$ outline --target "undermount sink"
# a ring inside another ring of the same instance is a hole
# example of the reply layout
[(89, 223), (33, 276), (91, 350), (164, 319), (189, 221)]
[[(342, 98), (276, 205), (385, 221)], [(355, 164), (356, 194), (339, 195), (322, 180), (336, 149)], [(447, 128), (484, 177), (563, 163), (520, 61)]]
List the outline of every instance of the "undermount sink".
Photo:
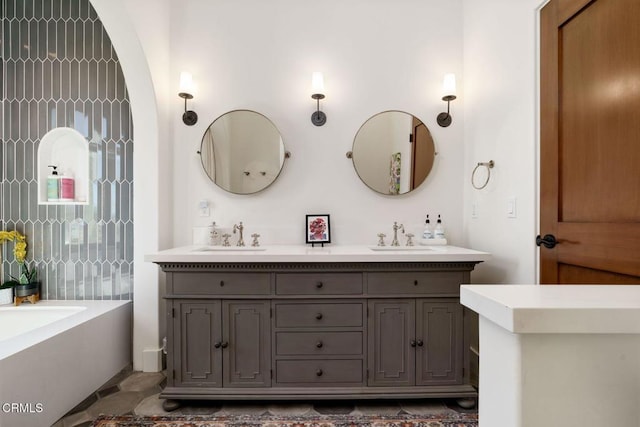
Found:
[(267, 249), (264, 247), (242, 246), (207, 246), (198, 248), (191, 250), (194, 252), (207, 252), (211, 251), (220, 252), (234, 252), (257, 251), (263, 251)]
[(422, 246), (370, 246), (369, 249), (376, 251), (431, 251), (432, 249)]

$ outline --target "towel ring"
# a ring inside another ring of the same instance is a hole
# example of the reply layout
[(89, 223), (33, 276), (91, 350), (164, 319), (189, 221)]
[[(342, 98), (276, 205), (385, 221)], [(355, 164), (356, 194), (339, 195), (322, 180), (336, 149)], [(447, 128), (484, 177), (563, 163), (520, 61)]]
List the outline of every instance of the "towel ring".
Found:
[[(494, 166), (495, 164), (493, 160), (488, 161), (490, 162), (478, 162), (472, 173), (471, 181), (472, 185), (474, 188), (479, 190), (484, 189), (487, 185), (489, 181), (490, 177), (490, 171)], [(482, 166), (483, 166), (487, 168), (487, 176), (485, 181), (481, 186), (477, 186), (474, 179), (477, 169)]]

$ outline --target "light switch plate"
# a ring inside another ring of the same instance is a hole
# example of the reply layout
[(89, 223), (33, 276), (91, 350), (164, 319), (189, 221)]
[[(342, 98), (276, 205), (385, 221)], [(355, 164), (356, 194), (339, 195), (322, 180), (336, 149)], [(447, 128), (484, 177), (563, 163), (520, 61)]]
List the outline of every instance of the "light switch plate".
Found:
[(517, 207), (516, 198), (514, 197), (510, 197), (507, 201), (507, 217), (510, 218), (516, 218), (517, 216)]

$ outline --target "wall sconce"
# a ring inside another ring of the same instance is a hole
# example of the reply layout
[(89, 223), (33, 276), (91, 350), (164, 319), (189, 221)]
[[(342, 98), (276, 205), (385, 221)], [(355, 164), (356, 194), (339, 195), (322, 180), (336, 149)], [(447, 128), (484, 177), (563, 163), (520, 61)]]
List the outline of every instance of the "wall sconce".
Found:
[(455, 100), (456, 98), (456, 87), (455, 74), (449, 74), (444, 75), (443, 88), (443, 95), (442, 100), (447, 102), (447, 112), (440, 113), (437, 117), (437, 123), (442, 127), (447, 127), (451, 124), (452, 120), (452, 116), (450, 114), (450, 101)]
[(310, 96), (317, 101), (317, 111), (312, 114), (311, 118), (311, 122), (316, 126), (323, 126), (326, 122), (326, 117), (325, 113), (320, 111), (319, 106), (319, 100), (325, 98), (324, 91), (324, 87), (323, 74), (320, 72), (312, 72), (312, 90), (313, 94)]
[(179, 97), (183, 98), (185, 103), (184, 113), (182, 117), (183, 123), (191, 127), (197, 123), (198, 117), (196, 113), (191, 110), (187, 110), (187, 100), (193, 99), (193, 81), (191, 73), (185, 72), (181, 72), (180, 77), (180, 88)]

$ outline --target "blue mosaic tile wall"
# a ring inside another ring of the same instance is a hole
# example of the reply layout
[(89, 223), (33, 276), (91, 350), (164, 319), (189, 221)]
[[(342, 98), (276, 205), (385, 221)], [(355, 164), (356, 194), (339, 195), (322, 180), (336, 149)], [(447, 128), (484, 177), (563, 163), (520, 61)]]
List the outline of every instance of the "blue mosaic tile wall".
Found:
[[(42, 285), (41, 299), (132, 299), (133, 281), (133, 127), (127, 90), (118, 60), (109, 38), (89, 0), (1, 0), (1, 66), (2, 78), (0, 174), (1, 225), (4, 230), (18, 230), (27, 236), (29, 262), (36, 265)], [(89, 205), (37, 205), (37, 151), (40, 140), (48, 131), (57, 127), (72, 127), (86, 137), (90, 155), (90, 184)], [(12, 242), (2, 245), (3, 281), (18, 274), (18, 264), (14, 261)]]

